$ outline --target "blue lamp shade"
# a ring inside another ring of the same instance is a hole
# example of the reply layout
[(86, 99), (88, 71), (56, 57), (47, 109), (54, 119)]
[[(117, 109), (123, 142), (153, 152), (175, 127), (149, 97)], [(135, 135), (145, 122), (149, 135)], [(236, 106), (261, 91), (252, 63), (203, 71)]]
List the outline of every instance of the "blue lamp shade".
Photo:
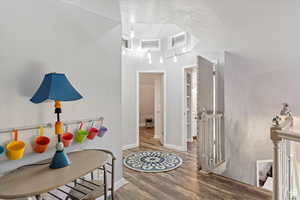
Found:
[(83, 98), (81, 94), (78, 92), (76, 90), (71, 84), (65, 75), (66, 74), (56, 73), (48, 73), (50, 74), (46, 74), (42, 82), (42, 83), (37, 91), (31, 99), (32, 103), (41, 103), (47, 100), (64, 101), (74, 101)]

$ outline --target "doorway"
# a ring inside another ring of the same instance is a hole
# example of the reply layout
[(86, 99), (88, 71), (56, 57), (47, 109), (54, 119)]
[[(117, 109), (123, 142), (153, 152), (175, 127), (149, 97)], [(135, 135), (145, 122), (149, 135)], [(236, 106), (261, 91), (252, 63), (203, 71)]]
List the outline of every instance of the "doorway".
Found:
[(193, 143), (197, 138), (197, 97), (198, 93), (197, 76), (197, 66), (190, 66), (184, 68), (184, 129), (186, 138), (187, 146), (188, 151), (192, 149)]
[(165, 72), (138, 72), (137, 77), (137, 89), (138, 93), (137, 98), (137, 111), (138, 109), (137, 118), (137, 141), (139, 145), (144, 144), (144, 143), (158, 146), (162, 146), (164, 144), (165, 138), (165, 94), (164, 90), (165, 86)]

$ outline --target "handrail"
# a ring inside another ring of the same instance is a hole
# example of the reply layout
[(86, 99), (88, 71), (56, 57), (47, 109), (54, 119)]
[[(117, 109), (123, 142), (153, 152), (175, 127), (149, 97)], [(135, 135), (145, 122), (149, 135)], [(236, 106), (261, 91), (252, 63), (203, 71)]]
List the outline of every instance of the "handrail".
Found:
[[(43, 123), (39, 124), (33, 125), (19, 127), (9, 128), (4, 129), (0, 129), (0, 133), (10, 133), (16, 130), (20, 131), (24, 131), (31, 130), (40, 129), (40, 127), (49, 128), (51, 128), (55, 126), (55, 123)], [(80, 120), (72, 120), (74, 121), (63, 122), (64, 125), (80, 124), (81, 122), (86, 123), (96, 121), (103, 121), (104, 119), (103, 117), (100, 117), (96, 118), (91, 118)]]
[(291, 131), (285, 130), (275, 130), (275, 133), (278, 135), (276, 136), (282, 139), (285, 139), (297, 142), (300, 142), (300, 133), (298, 132)]

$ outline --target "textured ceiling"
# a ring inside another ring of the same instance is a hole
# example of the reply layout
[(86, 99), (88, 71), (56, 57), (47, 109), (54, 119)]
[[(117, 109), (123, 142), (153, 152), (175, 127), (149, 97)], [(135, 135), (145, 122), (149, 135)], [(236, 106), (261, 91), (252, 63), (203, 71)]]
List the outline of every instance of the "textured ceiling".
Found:
[[(131, 15), (135, 17), (137, 23), (148, 24), (175, 24), (183, 30), (188, 31), (199, 39), (199, 51), (225, 50), (240, 49), (248, 49), (249, 45), (255, 45), (259, 41), (263, 41), (271, 47), (279, 47), (283, 45), (284, 40), (278, 41), (278, 38), (284, 38), (288, 34), (298, 33), (299, 28), (296, 25), (299, 18), (300, 1), (296, 0), (227, 0), (223, 1), (219, 0), (120, 0), (121, 8), (122, 20), (124, 24), (129, 23)], [(292, 28), (295, 31), (289, 32), (284, 31)], [(149, 33), (149, 28), (144, 30)], [(269, 48), (271, 51), (277, 48)], [(294, 23), (294, 27), (290, 26)]]
[[(96, 19), (100, 16), (110, 27), (119, 24), (121, 19), (124, 32), (125, 34), (131, 27), (129, 18), (134, 17), (136, 22), (133, 26), (136, 32), (136, 37), (164, 37), (173, 33), (177, 33), (183, 31), (187, 31), (197, 38), (199, 42), (195, 49), (198, 52), (207, 52), (228, 50), (232, 52), (237, 51), (243, 51), (248, 55), (255, 55), (264, 59), (266, 53), (276, 55), (285, 54), (289, 55), (289, 52), (299, 50), (299, 45), (295, 45), (294, 38), (298, 38), (300, 33), (300, 29), (298, 25), (299, 18), (300, 0), (294, 0), (205, 0), (123, 0), (115, 1), (112, 5), (111, 0), (56, 0), (63, 3), (72, 5), (74, 12), (78, 8), (85, 12), (88, 17), (94, 19), (90, 22), (89, 20), (77, 19), (80, 21), (85, 21), (82, 26), (89, 26), (90, 30), (93, 34), (97, 34), (102, 27), (98, 27)], [(112, 12), (113, 8), (117, 7), (120, 1), (121, 17), (119, 12)], [(265, 48), (256, 48), (263, 44)]]
[(173, 23), (194, 21), (205, 20), (206, 16), (211, 15), (210, 9), (204, 4), (202, 0), (141, 0), (120, 0), (122, 16), (126, 21), (126, 15), (135, 16), (137, 23), (145, 23), (149, 24), (154, 23)]
[(61, 3), (71, 5), (75, 7), (77, 7), (85, 11), (95, 15), (101, 16), (113, 21), (120, 22), (120, 19), (121, 17), (119, 12), (115, 12), (116, 9), (114, 9), (119, 7), (118, 3), (119, 4), (118, 0), (57, 0)]
[[(203, 39), (200, 41), (202, 45), (199, 49), (204, 48), (207, 50), (208, 42), (215, 38), (219, 37), (220, 29), (222, 26), (221, 20), (207, 4), (205, 0), (133, 0), (120, 0), (121, 14), (123, 28), (125, 35), (132, 26), (130, 23), (131, 18), (134, 18), (136, 22), (133, 27), (136, 31), (137, 29), (137, 36), (142, 37), (152, 35), (155, 37), (158, 35), (165, 36), (178, 33), (183, 31), (187, 31), (197, 38)], [(213, 49), (220, 49), (220, 45), (214, 44), (211, 41), (208, 45), (213, 46)], [(176, 26), (170, 27), (171, 23)]]

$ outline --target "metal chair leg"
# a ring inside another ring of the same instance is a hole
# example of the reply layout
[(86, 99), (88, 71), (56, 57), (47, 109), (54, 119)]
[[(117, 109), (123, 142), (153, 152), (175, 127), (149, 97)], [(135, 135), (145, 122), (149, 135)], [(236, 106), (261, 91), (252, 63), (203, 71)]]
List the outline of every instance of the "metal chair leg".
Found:
[(111, 180), (111, 200), (114, 200), (114, 173), (115, 169), (114, 171), (115, 158), (113, 156), (112, 160), (112, 164), (111, 168), (112, 166)]
[(91, 175), (91, 180), (94, 180), (94, 172), (92, 171), (90, 175)]
[(103, 165), (104, 177), (104, 181), (103, 179), (104, 183), (104, 200), (107, 200), (107, 176), (106, 169), (105, 165)]

